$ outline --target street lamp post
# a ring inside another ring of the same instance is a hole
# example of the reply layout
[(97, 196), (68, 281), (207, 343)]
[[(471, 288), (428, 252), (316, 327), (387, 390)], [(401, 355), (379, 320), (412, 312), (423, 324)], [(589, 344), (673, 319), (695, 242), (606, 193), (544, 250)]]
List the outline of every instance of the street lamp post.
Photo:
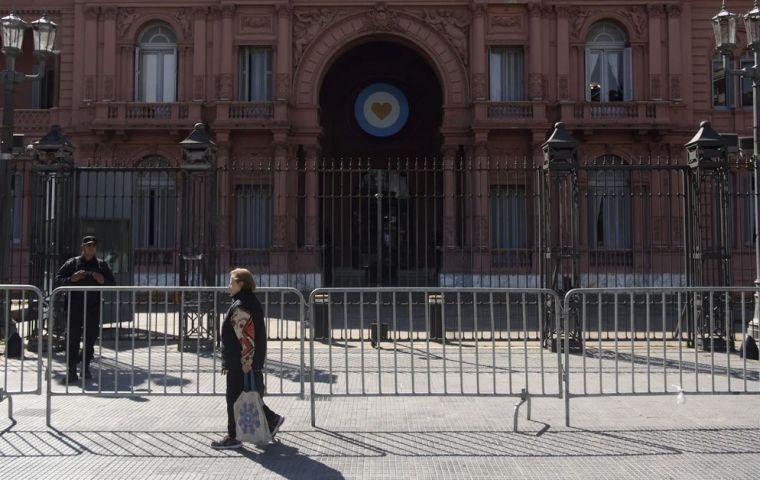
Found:
[(2, 52), (5, 57), (5, 68), (0, 74), (0, 80), (3, 85), (3, 99), (2, 133), (0, 140), (0, 283), (10, 283), (10, 272), (9, 259), (11, 232), (10, 224), (11, 222), (10, 213), (12, 202), (11, 193), (11, 168), (14, 114), (14, 93), (15, 85), (26, 80), (41, 79), (44, 74), (44, 64), (47, 57), (55, 53), (54, 48), (57, 25), (48, 19), (46, 13), (39, 19), (31, 24), (34, 37), (34, 51), (39, 63), (38, 74), (28, 75), (15, 71), (16, 58), (21, 54), (24, 34), (29, 25), (13, 12), (0, 19), (0, 27), (2, 39)]
[[(756, 0), (752, 9), (743, 16), (746, 30), (748, 47), (752, 48), (754, 55), (754, 66), (740, 69), (730, 69), (728, 59), (730, 53), (736, 45), (736, 27), (738, 15), (729, 12), (726, 8), (724, 0), (720, 12), (712, 18), (712, 23), (717, 49), (723, 57), (724, 71), (726, 75), (736, 75), (753, 80), (753, 158), (754, 169), (755, 233), (755, 261), (756, 273), (755, 286), (760, 289), (760, 123), (760, 9)], [(753, 318), (751, 322), (751, 330), (755, 331), (755, 338), (760, 324), (760, 292), (756, 292)]]

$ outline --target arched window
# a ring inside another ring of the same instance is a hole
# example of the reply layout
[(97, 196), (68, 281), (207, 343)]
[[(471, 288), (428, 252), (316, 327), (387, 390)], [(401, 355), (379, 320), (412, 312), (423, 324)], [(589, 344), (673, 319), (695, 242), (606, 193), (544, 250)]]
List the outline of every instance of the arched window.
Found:
[(164, 24), (154, 24), (143, 31), (139, 37), (139, 42), (136, 48), (135, 83), (135, 100), (143, 102), (176, 102), (177, 68), (177, 55), (176, 36), (171, 28)]
[(174, 248), (177, 211), (176, 188), (174, 176), (169, 168), (169, 163), (165, 157), (155, 155), (143, 158), (138, 164), (139, 170), (136, 177), (134, 198), (136, 207), (133, 222), (134, 239), (136, 248), (147, 249), (167, 249)]
[(632, 68), (631, 49), (627, 45), (627, 37), (624, 31), (614, 24), (609, 22), (601, 22), (594, 25), (588, 33), (586, 44), (586, 101), (601, 102), (632, 101)]
[(597, 158), (592, 164), (596, 167), (602, 167), (609, 166), (609, 169), (590, 170), (589, 177), (588, 195), (589, 201), (589, 245), (591, 250), (630, 250), (632, 245), (631, 190), (629, 171), (619, 168), (625, 164), (621, 157), (613, 155), (606, 155)]

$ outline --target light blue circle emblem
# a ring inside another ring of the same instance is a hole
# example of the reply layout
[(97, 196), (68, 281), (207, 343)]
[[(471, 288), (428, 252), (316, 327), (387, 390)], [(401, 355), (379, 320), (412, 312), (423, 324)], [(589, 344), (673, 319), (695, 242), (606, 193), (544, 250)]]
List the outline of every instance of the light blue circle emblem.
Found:
[(409, 114), (409, 107), (407, 99), (403, 92), (395, 86), (384, 83), (374, 83), (363, 89), (357, 97), (354, 110), (356, 119), (361, 128), (367, 133), (376, 137), (387, 137), (398, 133), (407, 122)]

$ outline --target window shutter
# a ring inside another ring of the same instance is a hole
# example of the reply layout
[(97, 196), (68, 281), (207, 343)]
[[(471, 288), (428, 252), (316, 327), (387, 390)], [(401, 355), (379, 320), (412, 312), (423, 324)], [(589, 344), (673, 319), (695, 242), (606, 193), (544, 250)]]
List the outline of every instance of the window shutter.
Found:
[(629, 46), (623, 50), (624, 64), (624, 101), (633, 101), (632, 68), (632, 50)]
[(140, 84), (141, 76), (141, 55), (139, 47), (135, 47), (134, 64), (134, 101), (140, 101), (140, 92), (141, 88)]
[(247, 48), (241, 48), (239, 57), (240, 57), (240, 77), (239, 99), (243, 101), (250, 101), (249, 90), (249, 53)]
[(591, 93), (590, 89), (591, 79), (591, 67), (592, 69), (591, 60), (591, 49), (586, 47), (585, 52), (585, 71), (586, 71), (584, 88), (585, 92), (585, 98), (586, 102), (591, 102)]

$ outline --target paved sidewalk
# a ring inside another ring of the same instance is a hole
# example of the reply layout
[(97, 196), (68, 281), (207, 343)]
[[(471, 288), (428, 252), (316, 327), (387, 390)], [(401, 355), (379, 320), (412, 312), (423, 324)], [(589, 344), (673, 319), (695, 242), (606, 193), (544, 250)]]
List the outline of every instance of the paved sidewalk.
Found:
[[(518, 390), (527, 374), (532, 391), (540, 391), (542, 360), (547, 394), (557, 391), (557, 372), (553, 354), (535, 348), (513, 349), (511, 363), (504, 350), (474, 352), (451, 345), (442, 364), (442, 346), (402, 350), (396, 358), (390, 351), (363, 350), (355, 345), (334, 351), (333, 359), (324, 345), (317, 345), (317, 429), (310, 426), (310, 401), (298, 397), (298, 344), (288, 344), (284, 350), (271, 349), (269, 383), (273, 391), (292, 395), (267, 397), (267, 404), (287, 417), (277, 443), (266, 448), (221, 452), (210, 449), (209, 442), (222, 436), (226, 421), (223, 378), (216, 374), (213, 356), (190, 353), (179, 359), (176, 349), (130, 350), (105, 352), (102, 362), (104, 389), (117, 387), (123, 398), (98, 397), (95, 382), (87, 382), (88, 396), (53, 396), (53, 430), (45, 425), (45, 396), (15, 396), (16, 424), (0, 418), (0, 471), (2, 478), (99, 479), (283, 478), (458, 479), (477, 478), (755, 478), (760, 470), (760, 395), (688, 395), (684, 404), (678, 404), (676, 394), (643, 397), (637, 396), (573, 398), (571, 427), (564, 427), (564, 402), (557, 397), (533, 398), (531, 422), (522, 406), (519, 433), (512, 433), (513, 397), (328, 397), (330, 384), (335, 393), (375, 393), (381, 376), (384, 394), (396, 388), (408, 394), (413, 383), (419, 392), (442, 392), (447, 378), (447, 391), (489, 392), (495, 377), (500, 393)], [(652, 392), (660, 388), (667, 363), (642, 362), (635, 356), (587, 358), (588, 368), (597, 371), (586, 383), (591, 394), (601, 373), (608, 393), (618, 372), (621, 393), (630, 392), (635, 377), (636, 391), (646, 391), (651, 371)], [(729, 371), (720, 362), (710, 369), (710, 355), (689, 353), (699, 368), (684, 373), (685, 382), (713, 371), (723, 375), (730, 371), (734, 388), (758, 392), (758, 361), (742, 363), (733, 355)], [(573, 392), (582, 392), (581, 358), (572, 357)], [(66, 388), (60, 384), (61, 358), (55, 358), (53, 391), (64, 394)], [(681, 381), (679, 369), (668, 369), (668, 384)], [(413, 358), (417, 369), (430, 365), (431, 379), (410, 367)], [(186, 396), (145, 396), (149, 393), (178, 393), (183, 388)], [(8, 376), (9, 383), (19, 380), (15, 363)], [(35, 369), (27, 370), (24, 383), (34, 380)], [(361, 364), (365, 369), (366, 386), (359, 381)], [(399, 374), (395, 377), (390, 369), (396, 361)], [(139, 369), (136, 376), (129, 373), (132, 363)], [(217, 396), (189, 396), (199, 391)], [(0, 411), (5, 415), (7, 401), (0, 403)], [(343, 364), (349, 351), (350, 369)], [(72, 386), (69, 393), (81, 393), (81, 389)], [(472, 380), (481, 375), (480, 386)]]

